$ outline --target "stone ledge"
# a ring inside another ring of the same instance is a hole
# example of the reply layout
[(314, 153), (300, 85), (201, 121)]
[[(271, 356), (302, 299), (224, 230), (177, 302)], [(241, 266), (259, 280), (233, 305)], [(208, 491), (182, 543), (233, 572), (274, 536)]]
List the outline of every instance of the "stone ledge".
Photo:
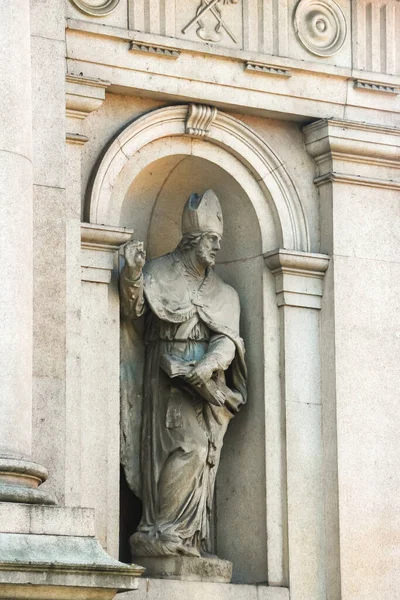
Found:
[(37, 600), (87, 600), (91, 599), (102, 600), (111, 600), (118, 590), (133, 590), (137, 588), (137, 579), (143, 572), (143, 568), (137, 565), (126, 565), (107, 555), (96, 539), (90, 536), (31, 534), (0, 533), (0, 599)]
[(97, 539), (89, 536), (83, 537), (67, 535), (19, 534), (0, 533), (0, 575), (5, 570), (43, 571), (42, 570), (83, 572), (92, 573), (100, 571), (109, 574), (140, 576), (143, 572), (143, 567), (121, 563), (107, 554), (101, 546)]
[(188, 582), (207, 582), (230, 583), (232, 578), (232, 562), (216, 558), (202, 558), (183, 556), (175, 556), (156, 557), (148, 557), (134, 556), (133, 559), (142, 565), (146, 570), (146, 576), (163, 579), (178, 580)]
[(128, 592), (118, 595), (118, 600), (180, 600), (184, 599), (193, 600), (289, 600), (289, 590), (286, 588), (276, 587), (272, 587), (265, 585), (250, 585), (202, 582), (192, 582), (176, 581), (161, 579), (150, 579), (144, 577), (138, 580), (139, 586), (137, 590), (133, 592)]
[(36, 534), (82, 536), (95, 536), (94, 517), (94, 510), (90, 508), (45, 506), (38, 505), (34, 507), (26, 504), (0, 503), (0, 532), (4, 533), (25, 534)]

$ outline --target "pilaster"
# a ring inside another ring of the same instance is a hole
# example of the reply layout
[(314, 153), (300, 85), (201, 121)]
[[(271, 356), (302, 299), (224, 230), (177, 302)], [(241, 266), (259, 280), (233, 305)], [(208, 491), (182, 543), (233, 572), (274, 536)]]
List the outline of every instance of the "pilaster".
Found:
[(120, 438), (119, 425), (120, 413), (119, 386), (119, 300), (117, 278), (117, 252), (120, 246), (129, 240), (132, 234), (132, 230), (82, 223), (81, 228), (81, 336), (80, 361), (81, 365), (80, 430), (80, 504), (94, 508), (96, 519), (96, 534), (102, 544), (112, 556), (118, 556), (119, 540), (119, 443)]
[(280, 311), (281, 335), (281, 376), (282, 394), (285, 410), (286, 466), (289, 585), (291, 600), (302, 600), (307, 597), (316, 600), (326, 600), (325, 567), (325, 521), (322, 482), (323, 457), (322, 422), (322, 403), (320, 385), (320, 313), (324, 278), (329, 262), (329, 256), (280, 249), (267, 253), (264, 257), (267, 266), (275, 276), (277, 301)]
[[(398, 501), (394, 479), (398, 449), (398, 435), (388, 423), (397, 410), (398, 398), (398, 358), (400, 351), (400, 340), (393, 333), (398, 327), (398, 298), (400, 294), (400, 264), (398, 260), (400, 167), (400, 131), (395, 128), (343, 120), (327, 119), (312, 123), (303, 129), (306, 148), (316, 162), (317, 175), (314, 181), (320, 192), (321, 250), (332, 255), (332, 263), (327, 275), (321, 323), (321, 386), (324, 402), (325, 461), (324, 486), (328, 514), (337, 514), (337, 525), (327, 525), (327, 554), (336, 558), (327, 562), (327, 585), (331, 592), (329, 598), (337, 598), (339, 591), (343, 600), (358, 597), (391, 597), (399, 582), (394, 578), (393, 533), (383, 526), (384, 522), (395, 523)], [(370, 575), (378, 572), (391, 574), (378, 580)], [(374, 548), (373, 552), (366, 551), (366, 539), (370, 548)]]
[(81, 287), (81, 220), (84, 191), (81, 186), (81, 171), (82, 149), (88, 139), (82, 132), (83, 122), (90, 113), (100, 108), (104, 99), (108, 83), (100, 80), (67, 74), (66, 81), (66, 249), (66, 343), (68, 350), (66, 361), (66, 442), (65, 475), (66, 479), (65, 502), (68, 506), (85, 506), (85, 481), (81, 475), (81, 451), (83, 443), (84, 431), (81, 426), (81, 336)]

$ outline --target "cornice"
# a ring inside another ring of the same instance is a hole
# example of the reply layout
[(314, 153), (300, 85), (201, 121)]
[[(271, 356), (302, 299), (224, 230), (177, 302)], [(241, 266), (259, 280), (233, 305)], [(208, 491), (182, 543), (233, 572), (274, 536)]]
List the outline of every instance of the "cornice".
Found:
[(66, 135), (66, 139), (68, 143), (73, 144), (80, 145), (84, 145), (89, 139), (88, 137), (81, 134), (67, 132)]
[(303, 129), (304, 134), (308, 134), (313, 131), (320, 130), (328, 126), (335, 126), (350, 130), (369, 131), (373, 133), (388, 134), (400, 136), (400, 129), (396, 127), (384, 126), (350, 120), (334, 119), (329, 119), (321, 119), (305, 126)]
[(124, 228), (100, 225), (89, 223), (81, 223), (81, 238), (82, 248), (99, 249), (113, 252), (130, 239), (133, 233), (133, 229)]
[(324, 254), (301, 252), (283, 249), (276, 249), (265, 254), (264, 259), (266, 264), (273, 274), (281, 272), (314, 277), (323, 277), (329, 265), (329, 256)]
[(400, 181), (388, 180), (367, 177), (360, 175), (353, 175), (331, 171), (313, 179), (316, 186), (321, 186), (331, 182), (348, 184), (378, 188), (396, 190), (400, 190)]
[[(199, 42), (75, 19), (67, 19), (67, 66), (85, 74), (109, 79), (112, 83), (110, 91), (120, 94), (154, 95), (169, 102), (172, 96), (179, 102), (188, 101), (211, 104), (221, 109), (237, 110), (258, 116), (279, 117), (285, 116), (291, 120), (307, 120), (327, 117), (342, 118), (346, 106), (361, 119), (382, 124), (396, 120), (398, 111), (398, 96), (391, 94), (373, 94), (354, 88), (355, 78), (369, 78), (375, 75), (368, 72), (359, 73), (349, 66), (341, 67), (314, 59), (302, 60), (265, 54), (248, 49), (230, 48)], [(395, 87), (400, 87), (400, 78), (393, 75), (378, 74), (384, 85)], [(220, 73), (217, 83), (213, 75), (216, 71)], [(323, 86), (315, 84), (323, 77)]]
[(89, 223), (81, 223), (81, 280), (87, 282), (109, 284), (111, 280), (112, 271), (114, 267), (115, 254), (121, 246), (131, 238), (133, 230), (124, 228), (100, 225)]
[[(400, 132), (398, 128), (344, 120), (332, 119), (322, 119), (304, 127), (303, 132), (306, 149), (316, 162), (317, 168), (317, 177), (314, 183), (318, 185), (327, 181), (343, 181), (376, 187), (391, 187), (399, 185), (392, 179), (400, 166)], [(364, 172), (358, 172), (357, 168), (347, 163), (358, 163), (364, 165)], [(369, 172), (365, 174), (365, 164), (370, 167)]]
[(68, 117), (82, 120), (89, 114), (100, 107), (105, 98), (105, 91), (110, 86), (110, 82), (100, 79), (79, 76), (72, 74), (66, 74), (66, 113)]
[(77, 75), (66, 73), (66, 82), (75, 84), (86, 85), (90, 87), (107, 88), (110, 84), (110, 82), (104, 80)]
[(278, 307), (289, 306), (319, 310), (321, 307), (321, 300), (323, 293), (323, 280), (327, 269), (329, 265), (329, 256), (322, 254), (291, 251), (284, 249), (278, 249), (264, 254), (264, 259), (267, 266), (275, 277), (275, 282)]

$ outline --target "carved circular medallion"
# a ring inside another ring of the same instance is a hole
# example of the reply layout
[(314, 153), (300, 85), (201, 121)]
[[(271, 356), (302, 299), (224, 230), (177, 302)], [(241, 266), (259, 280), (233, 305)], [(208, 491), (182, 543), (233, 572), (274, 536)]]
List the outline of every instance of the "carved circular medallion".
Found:
[(294, 19), (295, 30), (302, 44), (312, 53), (319, 56), (330, 56), (336, 53), (342, 46), (345, 40), (347, 32), (347, 27), (344, 15), (340, 7), (332, 0), (300, 0), (295, 12)]
[(120, 0), (71, 0), (72, 3), (76, 5), (79, 9), (87, 14), (95, 16), (103, 16), (109, 14), (118, 4)]

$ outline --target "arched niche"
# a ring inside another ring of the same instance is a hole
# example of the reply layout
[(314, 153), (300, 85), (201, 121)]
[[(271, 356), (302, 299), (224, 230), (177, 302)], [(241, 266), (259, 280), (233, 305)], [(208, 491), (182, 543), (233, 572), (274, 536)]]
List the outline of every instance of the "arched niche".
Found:
[[(86, 209), (87, 218), (93, 223), (133, 228), (135, 237), (145, 242), (149, 259), (173, 250), (179, 240), (182, 208), (190, 193), (214, 189), (220, 198), (224, 219), (224, 238), (216, 269), (223, 279), (235, 287), (239, 294), (242, 308), (241, 330), (246, 345), (249, 370), (249, 402), (237, 418), (233, 419), (226, 436), (216, 486), (215, 537), (217, 554), (234, 563), (234, 581), (252, 583), (265, 582), (268, 578), (266, 453), (271, 455), (280, 469), (280, 448), (266, 447), (266, 424), (270, 405), (280, 406), (279, 355), (279, 318), (272, 274), (264, 268), (263, 253), (278, 247), (307, 250), (309, 245), (307, 227), (299, 198), (281, 162), (264, 141), (246, 126), (229, 116), (219, 112), (204, 137), (196, 138), (186, 135), (185, 120), (188, 107), (180, 106), (157, 110), (142, 117), (127, 127), (113, 142), (103, 157), (94, 177)], [(143, 361), (143, 352), (140, 348), (140, 332), (135, 332), (135, 354), (138, 365)], [(272, 526), (283, 533), (285, 527), (279, 514)], [(280, 427), (280, 415), (276, 413), (274, 427), (278, 431)]]
[[(157, 153), (154, 158), (166, 156), (176, 152), (176, 145), (180, 143), (185, 147), (183, 154), (191, 154), (201, 156), (224, 167), (229, 172), (234, 171), (234, 166), (239, 164), (252, 175), (253, 184), (257, 184), (257, 197), (252, 202), (260, 221), (263, 221), (263, 207), (267, 203), (274, 215), (275, 228), (279, 236), (279, 247), (295, 250), (310, 251), (309, 233), (306, 219), (300, 199), (284, 165), (277, 155), (257, 133), (245, 124), (229, 115), (216, 111), (213, 119), (202, 132), (200, 140), (189, 136), (187, 132), (192, 130), (187, 128), (188, 105), (167, 107), (153, 111), (139, 118), (125, 128), (110, 145), (99, 164), (92, 182), (88, 189), (85, 216), (89, 222), (98, 224), (113, 223), (120, 213), (124, 197), (121, 191), (146, 165), (148, 160), (143, 150), (151, 143), (157, 141)], [(174, 140), (175, 149), (171, 150), (171, 140)], [(268, 241), (264, 238), (265, 249), (269, 246)], [(211, 142), (209, 146), (204, 146), (203, 141)], [(263, 202), (257, 202), (261, 195)], [(130, 162), (130, 169), (126, 168)]]

